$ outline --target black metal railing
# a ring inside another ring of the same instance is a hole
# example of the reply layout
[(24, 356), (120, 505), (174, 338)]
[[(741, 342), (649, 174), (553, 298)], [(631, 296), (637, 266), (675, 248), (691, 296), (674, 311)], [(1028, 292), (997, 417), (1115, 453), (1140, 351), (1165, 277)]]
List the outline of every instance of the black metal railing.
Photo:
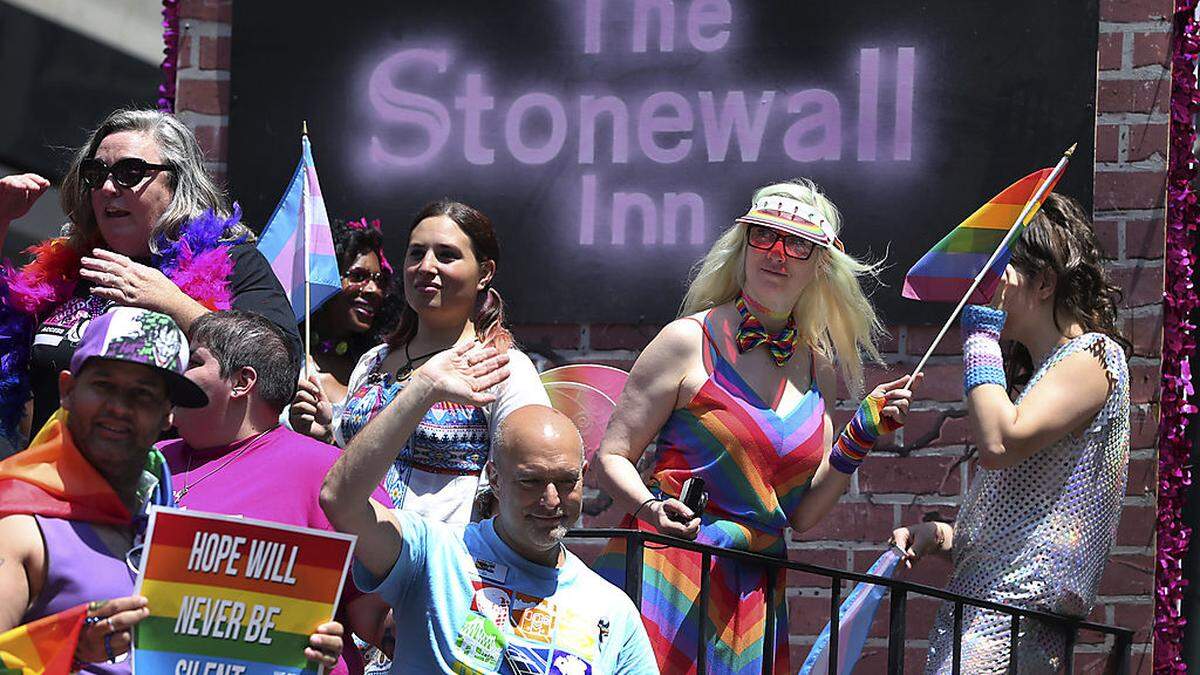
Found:
[[(1018, 638), (1022, 621), (1026, 619), (1038, 620), (1057, 627), (1063, 632), (1065, 653), (1064, 671), (1073, 673), (1075, 644), (1080, 630), (1113, 636), (1113, 642), (1109, 672), (1126, 675), (1130, 672), (1133, 631), (1125, 628), (1091, 622), (1077, 618), (986, 601), (911, 582), (711, 546), (651, 532), (616, 528), (582, 528), (569, 531), (567, 537), (583, 539), (624, 539), (626, 543), (625, 591), (641, 611), (642, 596), (643, 550), (647, 542), (696, 552), (702, 555), (699, 606), (706, 609), (709, 598), (709, 571), (713, 556), (764, 567), (769, 575), (765, 591), (766, 615), (763, 652), (763, 673), (770, 674), (774, 671), (775, 629), (774, 597), (777, 575), (782, 571), (790, 570), (830, 578), (829, 673), (838, 674), (839, 621), (832, 620), (839, 615), (843, 581), (864, 582), (889, 588), (890, 607), (887, 651), (889, 675), (898, 675), (904, 673), (904, 650), (908, 594), (918, 594), (941, 599), (953, 604), (954, 635), (952, 657), (952, 672), (957, 675), (961, 672), (961, 646), (963, 607), (967, 605), (1011, 615), (1009, 673), (1018, 673)], [(697, 673), (707, 673), (707, 611), (700, 611), (697, 650)]]

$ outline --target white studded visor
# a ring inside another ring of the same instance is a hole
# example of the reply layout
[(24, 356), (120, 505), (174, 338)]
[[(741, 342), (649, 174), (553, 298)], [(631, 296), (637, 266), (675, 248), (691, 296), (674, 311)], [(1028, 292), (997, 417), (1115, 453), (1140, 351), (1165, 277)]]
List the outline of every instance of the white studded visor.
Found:
[(757, 200), (746, 214), (736, 219), (736, 222), (751, 225), (760, 225), (798, 236), (825, 247), (835, 246), (840, 250), (844, 249), (836, 236), (831, 225), (818, 209), (808, 204), (784, 196), (768, 196)]

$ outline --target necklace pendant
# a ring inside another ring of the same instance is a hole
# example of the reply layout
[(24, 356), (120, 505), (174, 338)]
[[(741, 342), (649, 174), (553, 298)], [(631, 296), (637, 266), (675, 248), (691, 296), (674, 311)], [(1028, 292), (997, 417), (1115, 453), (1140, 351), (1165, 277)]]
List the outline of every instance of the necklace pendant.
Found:
[(186, 495), (188, 491), (188, 487), (181, 488), (183, 489), (173, 491), (173, 498), (177, 503), (182, 497)]

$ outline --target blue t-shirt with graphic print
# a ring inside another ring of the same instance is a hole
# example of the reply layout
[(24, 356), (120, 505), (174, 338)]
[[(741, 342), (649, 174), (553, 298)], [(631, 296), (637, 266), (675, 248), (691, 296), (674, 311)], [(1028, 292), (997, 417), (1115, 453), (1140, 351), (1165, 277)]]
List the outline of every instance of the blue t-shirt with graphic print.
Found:
[(459, 527), (429, 522), (409, 512), (393, 512), (400, 522), (404, 543), (396, 563), (385, 579), (378, 579), (356, 561), (353, 570), (355, 583), (365, 592), (376, 592), (393, 607), (397, 638), (392, 673), (497, 673), (505, 675), (641, 675), (659, 673), (640, 615), (624, 592), (601, 578), (568, 550), (562, 567), (553, 568), (533, 563), (515, 552), (496, 535), (492, 519)]

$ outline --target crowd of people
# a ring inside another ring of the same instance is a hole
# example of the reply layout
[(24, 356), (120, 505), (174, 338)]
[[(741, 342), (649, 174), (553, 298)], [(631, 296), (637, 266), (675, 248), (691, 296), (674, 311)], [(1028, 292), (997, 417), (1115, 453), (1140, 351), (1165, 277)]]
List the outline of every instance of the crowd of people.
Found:
[[(495, 277), (501, 256), (497, 228), (480, 209), (448, 199), (431, 202), (413, 217), (397, 274), (384, 254), (385, 227), (366, 219), (337, 221), (332, 228), (343, 289), (310, 317), (314, 348), (306, 365), (292, 308), (239, 211), (210, 178), (192, 131), (168, 113), (123, 109), (107, 117), (80, 148), (62, 180), (63, 232), (29, 249), (30, 261), (0, 270), (0, 407), (0, 549), (0, 632), (87, 601), (90, 612), (74, 658), (84, 672), (128, 673), (131, 628), (148, 615), (147, 599), (132, 595), (148, 509), (157, 504), (356, 534), (354, 569), (332, 621), (314, 627), (304, 656), (339, 673), (513, 672), (696, 673), (698, 631), (705, 625), (708, 672), (760, 672), (768, 643), (776, 673), (790, 673), (786, 578), (752, 565), (712, 558), (708, 607), (699, 607), (701, 554), (671, 547), (645, 549), (640, 608), (626, 597), (624, 540), (614, 540), (591, 566), (570, 553), (562, 539), (580, 517), (585, 472), (591, 470), (626, 518), (622, 525), (730, 549), (786, 558), (788, 529), (801, 534), (828, 517), (879, 438), (902, 426), (921, 387), (921, 373), (868, 387), (863, 362), (876, 361), (883, 328), (860, 281), (878, 267), (847, 252), (839, 210), (817, 185), (803, 178), (762, 187), (696, 266), (678, 316), (640, 352), (591, 468), (578, 429), (551, 405), (536, 368), (510, 334)], [(1019, 239), (990, 305), (968, 305), (962, 316), (964, 395), (979, 467), (955, 523), (924, 523), (896, 529), (892, 538), (909, 566), (932, 554), (952, 557), (949, 590), (978, 598), (1077, 616), (1090, 612), (1119, 517), (1129, 454), (1128, 344), (1117, 329), (1118, 290), (1107, 278), (1090, 220), (1074, 199), (1053, 193)], [(968, 609), (963, 615), (962, 672), (1004, 672), (1010, 647), (1007, 616)], [(1060, 633), (1026, 620), (1016, 643), (1023, 669), (1050, 673), (1065, 657)], [(0, 177), (0, 240), (51, 184), (38, 175)], [(945, 607), (931, 632), (927, 672), (951, 672), (952, 611)], [(831, 419), (839, 378), (862, 404), (844, 429)], [(708, 505), (695, 511), (680, 499), (687, 480), (703, 479)], [(653, 445), (649, 476), (636, 467)]]

